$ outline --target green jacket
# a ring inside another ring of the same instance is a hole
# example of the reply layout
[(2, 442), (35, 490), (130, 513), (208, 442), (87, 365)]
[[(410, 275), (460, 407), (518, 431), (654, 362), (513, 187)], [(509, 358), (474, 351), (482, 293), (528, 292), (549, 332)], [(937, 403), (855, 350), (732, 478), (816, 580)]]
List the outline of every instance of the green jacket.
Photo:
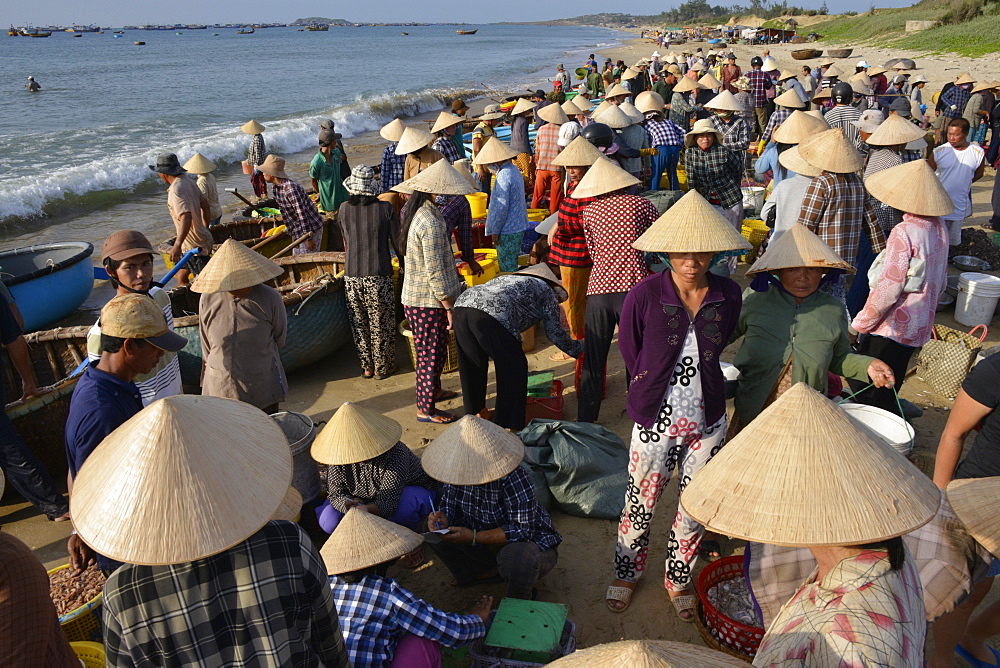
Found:
[(768, 395), (774, 386), (789, 357), (792, 357), (792, 383), (805, 382), (815, 389), (825, 393), (828, 385), (828, 372), (859, 380), (868, 380), (867, 369), (874, 358), (852, 353), (848, 336), (846, 311), (843, 303), (829, 294), (817, 291), (796, 305), (794, 297), (775, 285), (765, 292), (753, 293), (744, 299), (740, 317), (733, 339), (746, 336), (733, 362), (742, 374), (734, 401), (737, 413), (746, 425), (761, 412)]

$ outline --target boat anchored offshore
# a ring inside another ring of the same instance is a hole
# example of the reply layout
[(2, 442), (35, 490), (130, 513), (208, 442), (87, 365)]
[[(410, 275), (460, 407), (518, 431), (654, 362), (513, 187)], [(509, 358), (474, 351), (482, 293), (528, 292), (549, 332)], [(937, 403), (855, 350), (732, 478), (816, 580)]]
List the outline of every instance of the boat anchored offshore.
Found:
[(473, 29), (471, 30), (456, 30), (456, 33), (460, 35), (475, 35), (478, 31), (478, 29)]

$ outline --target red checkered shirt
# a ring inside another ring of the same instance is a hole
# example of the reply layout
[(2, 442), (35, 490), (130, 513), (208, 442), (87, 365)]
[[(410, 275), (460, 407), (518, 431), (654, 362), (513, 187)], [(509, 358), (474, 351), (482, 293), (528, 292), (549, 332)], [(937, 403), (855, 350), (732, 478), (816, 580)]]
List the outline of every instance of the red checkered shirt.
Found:
[(644, 262), (643, 253), (633, 248), (632, 244), (659, 216), (657, 209), (650, 201), (636, 195), (613, 195), (599, 198), (582, 212), (582, 220), (587, 244), (593, 264), (586, 295), (626, 292), (651, 273)]
[(847, 174), (825, 172), (812, 180), (804, 197), (798, 221), (816, 234), (847, 262), (852, 262), (856, 259), (860, 237), (863, 231), (867, 236), (873, 252), (877, 254), (885, 248), (885, 237), (878, 223), (860, 177), (853, 173)]
[(558, 210), (558, 227), (550, 247), (549, 260), (554, 264), (562, 266), (578, 268), (589, 267), (593, 264), (587, 246), (581, 219), (581, 215), (584, 209), (596, 200), (594, 197), (578, 198), (571, 197), (579, 182), (571, 182)]
[(535, 153), (536, 169), (541, 170), (559, 172), (563, 172), (563, 167), (551, 163), (560, 154), (561, 148), (557, 142), (559, 135), (560, 126), (552, 123), (547, 123), (537, 130), (535, 145)]
[(314, 236), (318, 235), (323, 227), (323, 219), (319, 214), (317, 208), (300, 185), (290, 179), (285, 179), (273, 186), (273, 196), (282, 214), (282, 219), (293, 239), (297, 239), (308, 232), (315, 232)]

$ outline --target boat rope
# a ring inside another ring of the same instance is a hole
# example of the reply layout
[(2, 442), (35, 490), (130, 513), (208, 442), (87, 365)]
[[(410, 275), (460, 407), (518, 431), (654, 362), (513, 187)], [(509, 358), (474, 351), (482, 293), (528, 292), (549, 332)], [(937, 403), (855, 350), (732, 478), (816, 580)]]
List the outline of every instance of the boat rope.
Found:
[(302, 293), (311, 290), (310, 294), (306, 297), (295, 311), (294, 315), (297, 316), (309, 301), (315, 296), (324, 292), (324, 290), (317, 288), (324, 288), (335, 281), (335, 277), (328, 272), (320, 275), (308, 283), (303, 284), (295, 288), (292, 292)]

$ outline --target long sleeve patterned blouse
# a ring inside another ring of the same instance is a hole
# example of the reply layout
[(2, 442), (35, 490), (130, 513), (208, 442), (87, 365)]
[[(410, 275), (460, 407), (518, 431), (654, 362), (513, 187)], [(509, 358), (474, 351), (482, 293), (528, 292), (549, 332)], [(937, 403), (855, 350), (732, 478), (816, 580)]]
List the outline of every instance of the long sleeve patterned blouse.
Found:
[(374, 503), (378, 508), (381, 516), (388, 518), (395, 513), (404, 487), (416, 485), (433, 491), (440, 486), (424, 472), (419, 459), (402, 442), (398, 442), (384, 453), (369, 460), (352, 464), (327, 466), (328, 497), (332, 507), (343, 513), (347, 512), (346, 500), (350, 498), (357, 499), (364, 503)]

